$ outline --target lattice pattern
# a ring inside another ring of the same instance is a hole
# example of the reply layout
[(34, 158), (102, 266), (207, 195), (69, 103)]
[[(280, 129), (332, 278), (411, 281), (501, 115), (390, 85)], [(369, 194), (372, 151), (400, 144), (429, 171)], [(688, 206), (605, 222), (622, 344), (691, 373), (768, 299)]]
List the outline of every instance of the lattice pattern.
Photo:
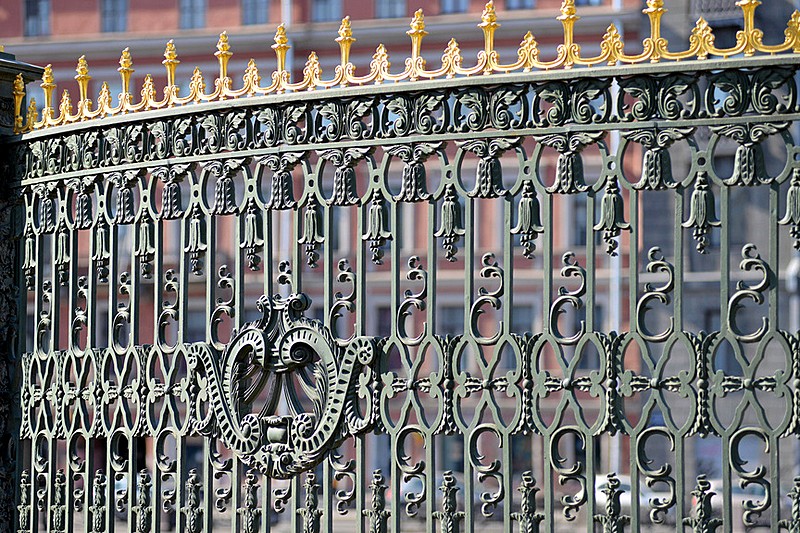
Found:
[[(295, 531), (475, 530), (481, 516), (494, 516), (504, 531), (572, 530), (578, 520), (610, 532), (669, 521), (698, 533), (763, 522), (795, 532), (800, 526), (800, 481), (787, 480), (785, 459), (800, 434), (800, 338), (779, 307), (790, 241), (800, 249), (800, 153), (789, 128), (799, 117), (796, 75), (800, 59), (791, 56), (701, 63), (680, 71), (669, 65), (506, 77), (443, 81), (422, 91), (412, 84), (237, 102), (27, 133), (8, 147), (20, 207), (16, 222), (20, 316), (17, 377), (19, 417), (17, 530), (182, 531), (266, 531), (277, 516)], [(735, 234), (743, 190), (759, 194), (768, 206), (762, 236), (741, 243)], [(568, 252), (556, 222), (578, 199), (584, 201), (584, 245)], [(697, 328), (690, 322), (699, 283), (711, 283), (718, 324)], [(615, 264), (621, 273), (619, 327), (609, 327), (599, 310)], [(719, 441), (719, 472), (687, 459), (691, 447)], [(612, 471), (598, 454), (614, 438), (626, 472)], [(533, 324), (515, 323), (520, 303), (541, 309)], [(666, 229), (653, 237), (661, 248), (641, 249), (648, 228), (657, 221)], [(673, 207), (664, 221), (651, 217), (654, 195)], [(694, 262), (713, 259), (713, 275), (698, 282)], [(629, 498), (639, 487), (659, 487), (659, 497)], [(734, 164), (729, 176), (717, 164), (727, 148)]]

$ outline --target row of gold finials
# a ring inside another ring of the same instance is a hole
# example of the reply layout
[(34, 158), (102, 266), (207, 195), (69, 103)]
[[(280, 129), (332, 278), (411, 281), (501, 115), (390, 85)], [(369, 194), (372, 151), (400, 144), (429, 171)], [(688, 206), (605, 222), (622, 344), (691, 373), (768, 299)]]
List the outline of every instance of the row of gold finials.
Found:
[(738, 0), (736, 4), (744, 14), (743, 29), (737, 33), (735, 47), (721, 49), (714, 46), (714, 35), (707, 21), (700, 17), (691, 33), (688, 49), (680, 52), (669, 52), (667, 40), (661, 36), (661, 18), (667, 11), (662, 0), (648, 0), (643, 13), (649, 17), (650, 36), (643, 40), (643, 52), (633, 55), (625, 55), (623, 42), (616, 27), (611, 23), (600, 44), (600, 55), (582, 58), (580, 45), (574, 41), (574, 25), (579, 20), (574, 0), (563, 0), (558, 19), (563, 26), (563, 43), (557, 47), (557, 57), (550, 61), (541, 61), (537, 42), (530, 31), (523, 37), (514, 63), (502, 64), (494, 47), (494, 34), (499, 25), (492, 0), (485, 6), (478, 26), (483, 32), (485, 48), (477, 53), (477, 64), (465, 68), (458, 43), (452, 38), (446, 47), (440, 68), (428, 70), (421, 54), (422, 38), (427, 35), (422, 10), (416, 11), (410, 24), (411, 56), (405, 60), (405, 70), (392, 75), (387, 49), (380, 43), (373, 56), (368, 74), (359, 76), (349, 57), (354, 39), (349, 18), (343, 19), (335, 40), (340, 46), (341, 60), (332, 79), (324, 80), (317, 55), (312, 51), (304, 67), (302, 80), (293, 83), (286, 68), (286, 56), (289, 46), (284, 25), (278, 26), (272, 47), (277, 55), (277, 69), (272, 72), (270, 85), (262, 86), (259, 72), (254, 60), (250, 60), (244, 74), (242, 88), (234, 89), (226, 67), (232, 55), (226, 32), (220, 35), (215, 54), (219, 63), (219, 75), (214, 81), (214, 90), (206, 93), (206, 84), (199, 68), (194, 69), (187, 95), (181, 97), (174, 78), (179, 61), (173, 41), (168, 41), (162, 64), (166, 67), (167, 83), (159, 100), (152, 77), (148, 74), (144, 79), (139, 102), (134, 103), (130, 88), (133, 63), (128, 49), (123, 50), (118, 69), (122, 83), (122, 91), (114, 107), (108, 83), (102, 83), (96, 107), (88, 97), (89, 69), (84, 55), (78, 61), (75, 78), (79, 88), (79, 99), (76, 106), (72, 105), (68, 91), (64, 89), (56, 117), (53, 99), (56, 86), (50, 64), (45, 67), (41, 85), (45, 101), (40, 120), (35, 100), (31, 98), (25, 118), (21, 115), (25, 88), (21, 74), (15, 81), (15, 129), (19, 133), (107, 116), (232, 98), (344, 86), (465, 76), (589, 66), (601, 64), (656, 62), (663, 60), (706, 59), (710, 57), (751, 56), (758, 52), (772, 54), (789, 51), (800, 54), (800, 12), (793, 13), (785, 31), (785, 42), (777, 45), (764, 45), (763, 31), (755, 27), (754, 14), (761, 0)]

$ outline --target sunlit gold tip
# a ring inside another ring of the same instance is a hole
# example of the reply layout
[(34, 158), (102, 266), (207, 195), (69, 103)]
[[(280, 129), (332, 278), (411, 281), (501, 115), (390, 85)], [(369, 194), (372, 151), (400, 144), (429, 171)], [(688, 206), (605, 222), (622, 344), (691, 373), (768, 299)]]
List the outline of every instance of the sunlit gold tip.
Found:
[(44, 105), (39, 118), (33, 98), (24, 111), (25, 83), (20, 76), (14, 82), (15, 128), (18, 133), (100, 117), (225, 99), (358, 85), (503, 73), (573, 68), (579, 66), (611, 65), (730, 57), (740, 55), (747, 57), (757, 54), (800, 53), (800, 12), (795, 11), (786, 25), (784, 43), (773, 45), (763, 44), (763, 31), (755, 26), (755, 11), (763, 3), (759, 0), (738, 0), (736, 4), (742, 11), (742, 30), (737, 33), (735, 46), (717, 49), (712, 27), (701, 17), (692, 30), (686, 48), (678, 52), (670, 50), (667, 41), (661, 34), (661, 19), (668, 12), (664, 0), (648, 0), (643, 11), (649, 22), (649, 35), (642, 40), (642, 53), (627, 55), (619, 29), (613, 24), (609, 25), (601, 41), (599, 55), (585, 57), (574, 39), (575, 26), (580, 20), (575, 0), (562, 0), (557, 20), (562, 24), (563, 39), (553, 60), (542, 60), (537, 41), (531, 32), (526, 33), (519, 45), (516, 61), (502, 64), (494, 43), (496, 31), (500, 26), (494, 4), (491, 0), (483, 8), (478, 26), (484, 37), (484, 48), (478, 52), (476, 64), (466, 66), (458, 43), (450, 39), (441, 57), (441, 66), (429, 70), (422, 55), (422, 41), (427, 34), (422, 9), (415, 11), (406, 33), (411, 41), (410, 56), (402, 62), (404, 70), (392, 74), (388, 50), (381, 44), (376, 48), (367, 73), (359, 74), (350, 59), (351, 47), (356, 41), (349, 16), (342, 19), (335, 42), (339, 45), (341, 61), (330, 78), (324, 79), (318, 56), (314, 51), (308, 57), (299, 80), (293, 82), (286, 63), (289, 40), (284, 24), (278, 26), (271, 47), (276, 53), (276, 68), (266, 77), (269, 85), (262, 85), (262, 77), (254, 60), (248, 62), (240, 87), (235, 89), (227, 68), (233, 53), (226, 31), (220, 34), (214, 54), (219, 64), (219, 72), (213, 83), (206, 84), (199, 68), (194, 68), (187, 95), (180, 95), (174, 74), (179, 62), (174, 42), (170, 40), (166, 45), (163, 63), (166, 70), (167, 83), (160, 98), (151, 76), (147, 75), (136, 98), (130, 86), (133, 63), (129, 49), (123, 50), (119, 62), (122, 90), (120, 95), (111, 95), (107, 83), (102, 86), (95, 106), (88, 97), (89, 69), (85, 56), (79, 59), (75, 77), (79, 91), (78, 103), (74, 106), (65, 90), (56, 111), (54, 104), (55, 85), (51, 65), (45, 67), (41, 85), (44, 93)]

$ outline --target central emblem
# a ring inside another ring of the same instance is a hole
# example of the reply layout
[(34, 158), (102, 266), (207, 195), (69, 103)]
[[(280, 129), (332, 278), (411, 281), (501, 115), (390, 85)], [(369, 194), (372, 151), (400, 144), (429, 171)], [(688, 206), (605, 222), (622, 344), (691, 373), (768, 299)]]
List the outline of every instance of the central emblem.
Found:
[(372, 337), (356, 337), (344, 344), (338, 342), (322, 323), (303, 316), (312, 301), (301, 293), (286, 297), (262, 297), (257, 304), (262, 316), (235, 332), (221, 357), (205, 344), (191, 345), (189, 361), (195, 377), (195, 404), (199, 434), (216, 437), (246, 464), (273, 478), (288, 478), (314, 467), (349, 436), (369, 431), (379, 415), (374, 407), (379, 391), (376, 342)]

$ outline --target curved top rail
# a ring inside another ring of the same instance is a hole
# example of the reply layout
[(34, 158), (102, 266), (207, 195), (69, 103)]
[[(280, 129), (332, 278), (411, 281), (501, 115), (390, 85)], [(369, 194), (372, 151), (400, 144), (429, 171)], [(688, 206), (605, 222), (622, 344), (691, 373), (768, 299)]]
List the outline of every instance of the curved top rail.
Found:
[(724, 59), (741, 55), (749, 57), (759, 54), (800, 53), (800, 12), (795, 11), (786, 25), (784, 42), (776, 45), (763, 44), (764, 31), (755, 27), (755, 11), (762, 2), (758, 0), (739, 0), (735, 3), (743, 12), (743, 29), (736, 34), (736, 44), (729, 48), (716, 48), (714, 33), (706, 20), (700, 17), (691, 33), (686, 49), (676, 52), (669, 49), (668, 42), (661, 34), (661, 19), (667, 11), (664, 0), (648, 0), (643, 12), (649, 19), (650, 35), (642, 40), (642, 53), (626, 55), (624, 43), (614, 23), (609, 26), (600, 44), (600, 54), (585, 58), (574, 38), (574, 28), (579, 18), (574, 0), (563, 0), (557, 20), (563, 25), (563, 44), (558, 45), (556, 58), (542, 61), (536, 38), (528, 31), (518, 47), (516, 62), (502, 63), (494, 45), (494, 35), (499, 25), (492, 0), (485, 5), (478, 28), (483, 32), (484, 48), (478, 52), (476, 65), (466, 67), (458, 44), (453, 38), (449, 41), (438, 68), (429, 69), (421, 54), (422, 40), (427, 34), (422, 9), (415, 13), (407, 33), (411, 39), (411, 55), (404, 60), (404, 71), (391, 73), (388, 49), (381, 43), (376, 49), (367, 74), (358, 74), (350, 58), (350, 49), (355, 41), (349, 17), (343, 18), (336, 40), (340, 48), (341, 62), (335, 67), (333, 77), (324, 80), (317, 53), (312, 51), (303, 69), (303, 79), (293, 82), (286, 66), (288, 39), (283, 23), (278, 27), (272, 47), (276, 53), (277, 67), (269, 76), (270, 84), (264, 85), (254, 59), (250, 60), (242, 78), (242, 86), (235, 89), (227, 67), (232, 54), (227, 32), (221, 34), (214, 53), (219, 63), (219, 72), (209, 93), (201, 70), (196, 67), (190, 81), (188, 94), (180, 96), (174, 73), (180, 62), (172, 39), (167, 43), (164, 55), (167, 82), (159, 98), (152, 76), (146, 75), (136, 102), (130, 88), (133, 63), (129, 49), (124, 49), (119, 61), (122, 90), (115, 106), (107, 83), (102, 84), (96, 104), (88, 96), (88, 85), (91, 78), (87, 59), (81, 55), (76, 68), (79, 97), (74, 105), (66, 88), (56, 109), (54, 99), (56, 88), (51, 65), (45, 67), (41, 85), (45, 101), (40, 116), (35, 99), (31, 99), (23, 117), (22, 105), (25, 95), (25, 82), (19, 75), (14, 84), (16, 133), (21, 133), (116, 115), (238, 98), (391, 82), (444, 79), (501, 73), (543, 71), (580, 67), (717, 58)]

